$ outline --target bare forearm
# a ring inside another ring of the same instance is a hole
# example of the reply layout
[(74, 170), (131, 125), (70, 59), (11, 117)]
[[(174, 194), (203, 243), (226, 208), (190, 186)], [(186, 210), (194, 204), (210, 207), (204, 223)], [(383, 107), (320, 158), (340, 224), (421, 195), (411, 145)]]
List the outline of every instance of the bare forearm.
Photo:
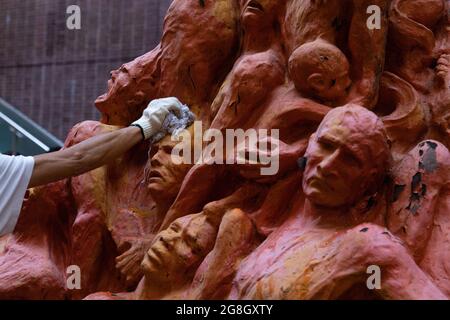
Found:
[(143, 139), (139, 128), (135, 127), (129, 127), (112, 132), (100, 135), (84, 141), (68, 149), (60, 151), (61, 155), (63, 155), (76, 158), (74, 160), (82, 159), (83, 170), (87, 169), (91, 170), (108, 163), (112, 161), (127, 151)]
[(79, 175), (105, 165), (118, 157), (142, 140), (142, 136), (139, 128), (135, 127), (126, 128), (91, 138), (67, 149), (56, 152), (35, 157), (35, 168), (29, 186), (32, 187), (49, 183), (70, 177)]

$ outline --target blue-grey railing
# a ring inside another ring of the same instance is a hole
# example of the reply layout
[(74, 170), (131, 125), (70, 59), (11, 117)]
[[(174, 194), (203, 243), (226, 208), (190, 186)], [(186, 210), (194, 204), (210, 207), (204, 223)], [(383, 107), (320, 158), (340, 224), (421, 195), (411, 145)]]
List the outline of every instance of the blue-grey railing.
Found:
[(62, 147), (63, 143), (51, 134), (31, 120), (4, 100), (0, 98), (0, 153), (17, 154), (31, 156), (44, 153), (58, 149)]

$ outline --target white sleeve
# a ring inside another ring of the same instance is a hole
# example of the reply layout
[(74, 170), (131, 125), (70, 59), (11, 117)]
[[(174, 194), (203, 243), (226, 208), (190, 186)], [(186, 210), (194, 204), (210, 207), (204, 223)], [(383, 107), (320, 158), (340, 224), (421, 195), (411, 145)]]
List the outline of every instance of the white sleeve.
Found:
[(18, 220), (25, 194), (26, 191), (31, 178), (34, 167), (34, 157), (12, 156), (8, 156), (0, 154), (0, 236), (13, 232)]

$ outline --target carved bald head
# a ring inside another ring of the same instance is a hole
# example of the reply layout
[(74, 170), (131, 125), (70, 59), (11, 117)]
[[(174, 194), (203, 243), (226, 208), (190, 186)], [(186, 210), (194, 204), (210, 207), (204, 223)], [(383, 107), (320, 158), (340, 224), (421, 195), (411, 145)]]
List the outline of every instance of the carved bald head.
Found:
[(346, 57), (339, 48), (319, 38), (318, 40), (304, 44), (296, 49), (292, 54), (289, 60), (289, 74), (299, 92), (307, 96), (315, 97), (328, 102), (337, 102), (345, 98), (351, 85), (351, 81), (349, 77), (349, 63)]
[(307, 161), (303, 179), (303, 187), (305, 194), (310, 201), (318, 205), (328, 207), (337, 207), (353, 204), (365, 195), (375, 191), (383, 181), (389, 165), (390, 153), (387, 136), (382, 121), (372, 112), (362, 107), (355, 105), (349, 105), (337, 108), (329, 112), (320, 125), (316, 133), (311, 136), (305, 156)]

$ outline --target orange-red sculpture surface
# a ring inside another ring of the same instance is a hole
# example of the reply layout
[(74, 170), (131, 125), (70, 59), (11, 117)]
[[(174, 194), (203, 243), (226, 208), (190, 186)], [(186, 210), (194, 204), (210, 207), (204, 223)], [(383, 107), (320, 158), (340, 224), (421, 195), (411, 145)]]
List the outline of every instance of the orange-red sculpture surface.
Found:
[[(153, 146), (143, 142), (114, 163), (77, 177), (29, 191), (15, 233), (0, 240), (0, 299), (322, 299), (450, 299), (450, 89), (450, 1), (437, 0), (174, 0), (167, 14), (161, 43), (152, 51), (112, 72), (107, 92), (95, 101), (102, 114), (101, 122), (89, 121), (76, 125), (67, 136), (66, 147), (107, 131), (115, 130), (136, 120), (150, 100), (174, 95), (191, 108), (206, 129), (279, 129), (279, 138), (269, 138), (280, 147), (279, 171), (273, 176), (260, 176), (261, 164), (176, 164), (170, 154), (176, 143), (167, 137)], [(367, 287), (368, 268), (376, 266), (382, 271), (381, 289)], [(70, 266), (78, 266), (81, 273), (81, 289), (68, 288)], [(199, 138), (190, 127), (193, 139)]]

